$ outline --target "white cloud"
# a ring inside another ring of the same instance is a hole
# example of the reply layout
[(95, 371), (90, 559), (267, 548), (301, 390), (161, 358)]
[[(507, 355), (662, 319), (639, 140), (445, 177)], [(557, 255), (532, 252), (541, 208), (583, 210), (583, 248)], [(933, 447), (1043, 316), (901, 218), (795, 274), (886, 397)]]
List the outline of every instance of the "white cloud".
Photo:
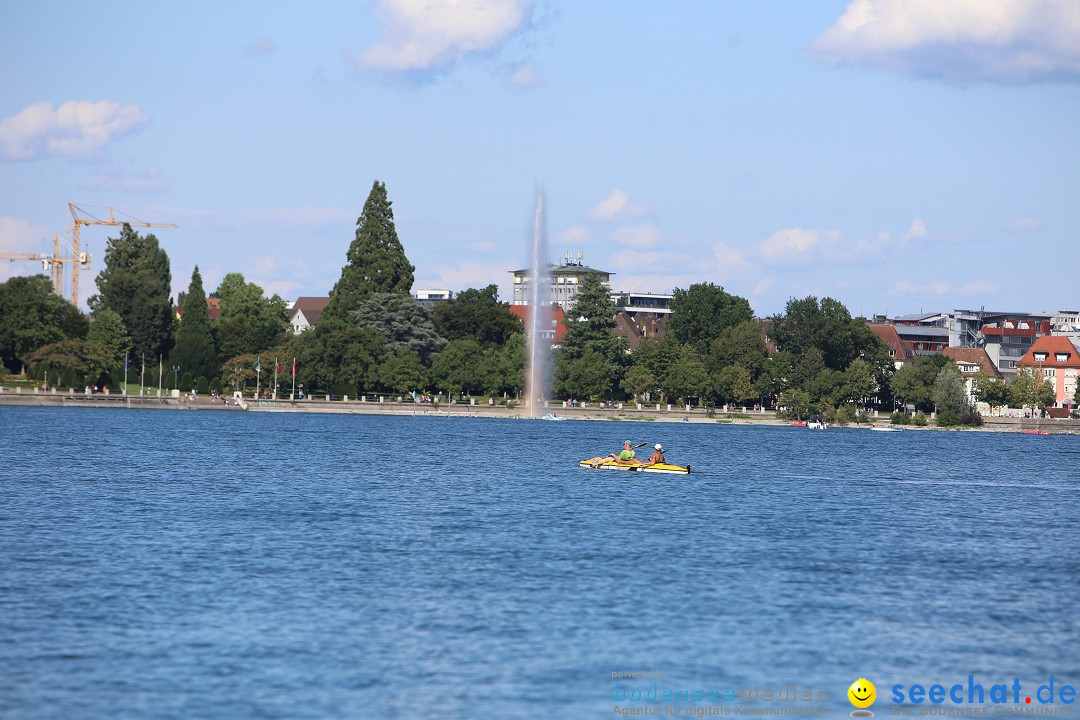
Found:
[(861, 258), (877, 258), (889, 248), (892, 244), (892, 234), (886, 231), (880, 231), (873, 239), (860, 239), (856, 241), (852, 249), (854, 257)]
[(612, 237), (618, 244), (640, 249), (647, 249), (656, 247), (662, 238), (660, 232), (654, 227), (650, 225), (638, 225), (636, 226), (623, 226), (616, 229), (612, 232)]
[(797, 228), (787, 228), (776, 232), (762, 243), (758, 251), (766, 261), (789, 263), (795, 263), (802, 262), (809, 258), (813, 251), (828, 247), (835, 244), (838, 234), (834, 231)]
[(471, 242), (465, 244), (466, 248), (477, 252), (489, 254), (495, 251), (496, 249), (495, 243), (489, 240), (481, 240), (477, 241)]
[(245, 49), (245, 55), (249, 57), (255, 57), (269, 55), (277, 51), (277, 45), (267, 38), (264, 37), (257, 40)]
[(517, 67), (512, 71), (507, 79), (507, 83), (512, 87), (521, 88), (531, 88), (538, 87), (544, 84), (545, 78), (535, 63), (530, 62)]
[(980, 280), (970, 282), (964, 285), (957, 290), (958, 294), (969, 295), (997, 295), (1000, 291), (1000, 287), (990, 282)]
[(1043, 224), (1039, 220), (1032, 218), (1021, 218), (1012, 222), (1009, 227), (1010, 232), (1016, 235), (1028, 235), (1042, 232), (1044, 228)]
[(258, 208), (231, 212), (211, 211), (193, 208), (161, 207), (152, 209), (154, 215), (193, 229), (220, 228), (248, 231), (261, 228), (285, 229), (306, 229), (346, 225), (350, 233), (356, 220), (356, 211), (333, 207), (319, 207), (306, 206), (293, 208)]
[(565, 229), (556, 233), (553, 237), (553, 243), (558, 244), (571, 245), (587, 243), (590, 238), (588, 229), (582, 225), (577, 225)]
[(135, 104), (121, 106), (114, 101), (103, 100), (98, 102), (82, 101), (69, 101), (56, 108), (49, 102), (36, 103), (14, 115), (0, 121), (0, 160), (18, 160), (31, 159), (40, 155), (56, 155), (74, 157), (89, 156), (99, 151), (114, 138), (136, 131), (150, 122), (150, 118)]
[(83, 183), (82, 187), (89, 189), (113, 191), (117, 190), (135, 193), (155, 193), (164, 191), (168, 188), (168, 184), (163, 178), (160, 170), (154, 169), (143, 172), (129, 172), (115, 166), (108, 166), (98, 170), (98, 172)]
[(590, 219), (597, 220), (614, 220), (625, 217), (641, 215), (648, 211), (648, 206), (641, 204), (631, 204), (629, 194), (620, 189), (613, 189), (609, 195), (594, 206), (589, 212)]
[(991, 283), (982, 280), (969, 282), (959, 287), (955, 287), (948, 283), (941, 280), (924, 284), (918, 284), (905, 281), (894, 283), (890, 290), (890, 294), (897, 295), (935, 296), (954, 295), (982, 296), (989, 295), (997, 295), (1000, 291), (1000, 287)]
[(455, 266), (444, 266), (432, 268), (425, 268), (417, 273), (417, 279), (413, 287), (429, 287), (457, 291), (469, 288), (481, 288), (494, 283), (500, 285), (500, 299), (504, 301), (512, 299), (506, 292), (511, 286), (512, 277), (505, 263), (482, 263), (474, 261), (464, 261)]
[(717, 263), (717, 273), (719, 278), (727, 280), (746, 269), (748, 265), (745, 251), (719, 242), (712, 246), (713, 253)]
[(377, 15), (384, 26), (384, 39), (357, 55), (355, 64), (360, 71), (381, 70), (395, 72), (424, 71), (442, 67), (461, 61), (467, 54), (491, 50), (506, 41), (525, 21), (532, 5), (531, 0), (379, 0)]
[(957, 84), (984, 81), (1007, 84), (1062, 80), (1073, 82), (1080, 80), (1080, 5), (1074, 0), (854, 0), (835, 24), (814, 41), (811, 47), (823, 61), (833, 64), (882, 67), (919, 77), (939, 78)]
[(924, 238), (928, 236), (928, 231), (923, 220), (918, 218), (914, 218), (908, 230), (904, 236), (904, 240), (908, 240)]

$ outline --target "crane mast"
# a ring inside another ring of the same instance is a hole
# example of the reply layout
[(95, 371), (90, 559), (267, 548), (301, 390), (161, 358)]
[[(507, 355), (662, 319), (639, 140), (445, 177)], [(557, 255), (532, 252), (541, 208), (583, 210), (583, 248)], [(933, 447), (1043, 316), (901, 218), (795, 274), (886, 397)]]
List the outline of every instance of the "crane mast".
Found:
[(130, 218), (123, 220), (116, 220), (115, 215), (118, 211), (111, 207), (107, 208), (108, 212), (108, 220), (96, 218), (82, 208), (69, 202), (68, 207), (73, 218), (72, 239), (72, 247), (73, 255), (70, 261), (72, 265), (72, 282), (71, 301), (74, 306), (78, 307), (78, 296), (79, 268), (88, 269), (92, 259), (90, 255), (80, 251), (80, 228), (84, 225), (88, 226), (93, 225), (114, 226), (126, 224), (133, 227), (162, 227), (177, 228), (177, 224), (169, 223), (149, 223)]

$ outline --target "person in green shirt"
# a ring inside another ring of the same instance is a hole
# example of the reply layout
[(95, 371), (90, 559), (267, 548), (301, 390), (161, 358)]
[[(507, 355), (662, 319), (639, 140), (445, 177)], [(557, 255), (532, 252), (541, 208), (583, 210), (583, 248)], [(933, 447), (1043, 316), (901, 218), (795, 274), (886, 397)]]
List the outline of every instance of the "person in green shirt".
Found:
[(618, 460), (625, 463), (640, 464), (640, 462), (636, 458), (636, 454), (633, 449), (633, 443), (629, 440), (625, 440), (623, 449), (618, 456)]

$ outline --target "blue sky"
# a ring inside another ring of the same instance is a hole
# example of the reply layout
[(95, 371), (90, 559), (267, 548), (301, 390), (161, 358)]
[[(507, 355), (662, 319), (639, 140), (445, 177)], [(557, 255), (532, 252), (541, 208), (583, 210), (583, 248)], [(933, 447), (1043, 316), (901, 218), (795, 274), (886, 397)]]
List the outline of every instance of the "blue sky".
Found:
[[(526, 265), (535, 189), (545, 188), (550, 254), (583, 250), (587, 264), (613, 272), (616, 289), (661, 292), (709, 281), (748, 298), (759, 316), (780, 312), (790, 297), (830, 295), (862, 314), (977, 308), (1038, 311), (1080, 306), (1074, 264), (1080, 237), (1080, 4), (1072, 0), (899, 0), (735, 2), (560, 2), (551, 0), (386, 0), (292, 3), (6, 2), (0, 39), (0, 252), (50, 252), (52, 234), (69, 229), (66, 203), (119, 209), (138, 219), (181, 226), (154, 231), (171, 257), (174, 289), (185, 288), (197, 263), (209, 292), (226, 272), (237, 272), (284, 297), (327, 294), (338, 276), (373, 180), (386, 182), (402, 243), (416, 268), (416, 288), (460, 289), (498, 283), (509, 299), (509, 271)], [(80, 298), (92, 295), (111, 228), (89, 228), (82, 234), (96, 260), (81, 282)], [(0, 263), (0, 279), (36, 271), (34, 263)]]

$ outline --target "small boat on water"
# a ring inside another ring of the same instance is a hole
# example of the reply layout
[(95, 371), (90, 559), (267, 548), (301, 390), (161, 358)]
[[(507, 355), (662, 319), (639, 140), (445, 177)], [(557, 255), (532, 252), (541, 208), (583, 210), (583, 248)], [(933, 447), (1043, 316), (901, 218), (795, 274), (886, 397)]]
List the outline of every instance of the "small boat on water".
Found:
[(874, 431), (883, 432), (902, 432), (903, 428), (887, 426), (874, 426), (869, 429)]
[(1024, 429), (1020, 430), (1021, 434), (1032, 435), (1045, 435), (1047, 436), (1052, 434), (1048, 431), (1036, 429)]
[(566, 417), (562, 417), (549, 413), (544, 415), (540, 418), (541, 420), (556, 421), (562, 421), (567, 419)]
[(690, 466), (684, 467), (665, 463), (647, 464), (633, 464), (609, 459), (598, 463), (591, 460), (581, 460), (578, 466), (596, 470), (614, 470), (634, 472), (677, 474), (689, 474)]

